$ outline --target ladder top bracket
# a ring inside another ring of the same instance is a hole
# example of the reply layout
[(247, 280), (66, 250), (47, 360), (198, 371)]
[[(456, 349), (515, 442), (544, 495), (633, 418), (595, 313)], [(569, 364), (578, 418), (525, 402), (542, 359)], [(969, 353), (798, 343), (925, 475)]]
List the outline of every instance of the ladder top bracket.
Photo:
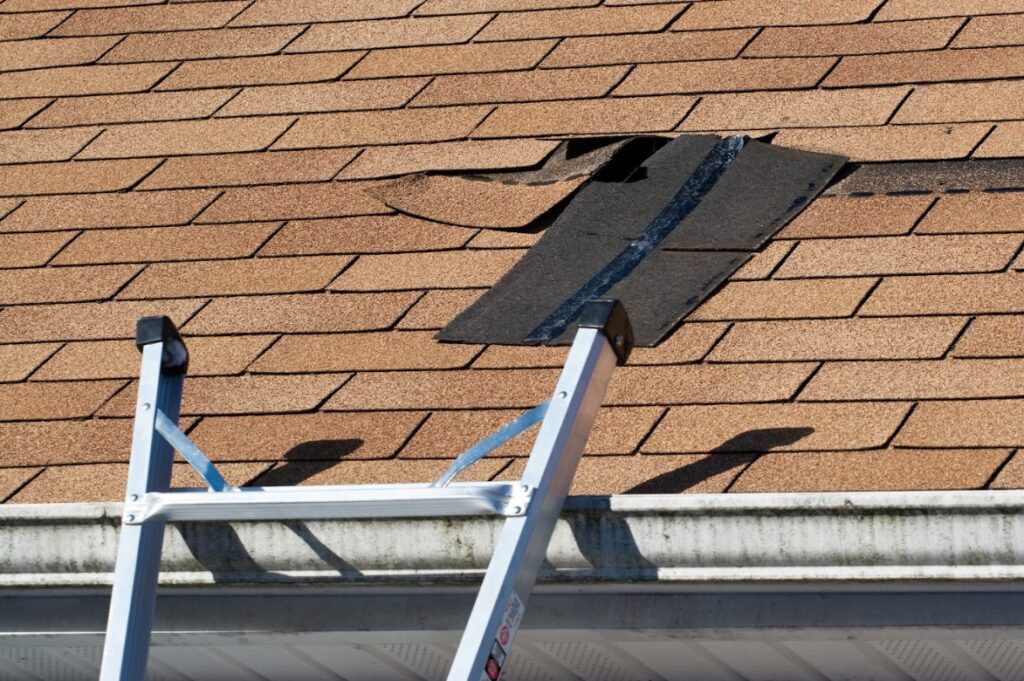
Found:
[(141, 352), (147, 344), (163, 343), (163, 357), (161, 368), (163, 372), (171, 374), (181, 374), (186, 372), (189, 358), (187, 349), (175, 324), (169, 317), (161, 315), (143, 317), (138, 320), (136, 328), (136, 346)]
[(626, 363), (634, 345), (634, 335), (629, 318), (624, 306), (620, 301), (612, 299), (594, 299), (585, 304), (579, 318), (579, 327), (596, 329), (601, 330), (608, 340), (617, 358), (617, 364), (621, 366)]

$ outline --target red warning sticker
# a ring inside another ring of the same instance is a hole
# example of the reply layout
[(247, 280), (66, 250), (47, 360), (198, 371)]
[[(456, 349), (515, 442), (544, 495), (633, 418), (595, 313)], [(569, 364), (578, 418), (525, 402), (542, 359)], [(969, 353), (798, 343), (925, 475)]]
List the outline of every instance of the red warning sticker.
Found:
[(487, 675), (491, 681), (497, 681), (500, 671), (500, 667), (495, 659), (492, 657), (487, 660), (485, 668)]
[(503, 647), (507, 647), (510, 637), (510, 630), (508, 624), (502, 624), (499, 630), (497, 640)]
[(515, 636), (524, 612), (524, 605), (516, 594), (512, 592), (502, 613), (502, 617), (491, 652), (485, 665), (485, 673), (489, 681), (497, 681), (506, 659), (506, 652)]

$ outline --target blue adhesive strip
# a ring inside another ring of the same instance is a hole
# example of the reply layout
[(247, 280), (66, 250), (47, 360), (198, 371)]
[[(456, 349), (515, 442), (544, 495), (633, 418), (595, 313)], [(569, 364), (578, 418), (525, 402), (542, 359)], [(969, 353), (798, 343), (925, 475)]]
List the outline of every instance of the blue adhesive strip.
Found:
[(463, 470), (498, 447), (542, 420), (546, 414), (549, 404), (549, 400), (521, 415), (468, 449), (457, 457), (455, 461), (449, 466), (439, 479), (432, 483), (431, 487), (445, 487)]
[(616, 283), (630, 274), (701, 202), (737, 157), (745, 144), (745, 138), (740, 136), (728, 136), (715, 144), (675, 195), (660, 212), (644, 229), (639, 238), (630, 243), (581, 288), (564, 302), (530, 333), (526, 340), (531, 342), (548, 341), (560, 336), (579, 315), (586, 302), (602, 296)]
[(161, 411), (157, 410), (155, 426), (156, 430), (174, 449), (178, 451), (207, 483), (211, 490), (218, 492), (230, 490), (234, 488), (227, 483), (216, 467), (194, 443)]

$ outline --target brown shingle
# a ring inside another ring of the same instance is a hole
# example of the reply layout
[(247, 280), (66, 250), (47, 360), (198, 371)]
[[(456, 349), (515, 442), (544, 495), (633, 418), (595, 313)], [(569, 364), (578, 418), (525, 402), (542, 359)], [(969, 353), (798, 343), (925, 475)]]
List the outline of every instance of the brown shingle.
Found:
[(533, 68), (550, 50), (557, 41), (549, 40), (534, 40), (492, 44), (399, 48), (372, 51), (347, 74), (347, 78), (371, 78), (499, 71)]
[(44, 99), (24, 99), (20, 100), (0, 100), (0, 130), (15, 128), (19, 127), (48, 104), (52, 100)]
[(129, 94), (125, 95), (109, 95), (58, 100), (30, 122), (28, 127), (59, 127), (71, 125), (80, 125), (202, 118), (212, 113), (234, 94), (234, 90), (206, 90), (206, 91)]
[(0, 133), (0, 164), (68, 160), (77, 153), (97, 135), (99, 131), (93, 128), (81, 128), (77, 129), (53, 130), (14, 130)]
[(444, 225), (403, 215), (387, 215), (321, 220), (306, 220), (290, 222), (273, 237), (260, 251), (260, 256), (347, 253), (376, 253), (420, 251), (462, 247), (475, 234), (474, 230)]
[(246, 223), (221, 225), (110, 230), (97, 230), (84, 233), (55, 259), (54, 264), (77, 264), (203, 260), (245, 257), (253, 254), (281, 223)]
[(412, 101), (412, 106), (418, 106), (569, 99), (604, 96), (625, 74), (628, 67), (620, 66), (574, 69), (540, 70), (491, 74), (476, 74), (438, 77)]
[(801, 393), (801, 399), (831, 401), (857, 399), (936, 399), (959, 398), (1010, 397), (1024, 396), (1024, 359), (955, 359), (943, 360), (856, 362), (826, 363)]
[(682, 3), (642, 7), (610, 7), (577, 9), (545, 10), (530, 12), (500, 14), (482, 30), (475, 40), (488, 41), (517, 40), (535, 38), (576, 36), (660, 31), (687, 6)]
[(71, 13), (64, 11), (56, 11), (52, 12), (44, 12), (17, 14), (5, 14), (3, 22), (0, 22), (0, 40), (17, 40), (42, 36), (65, 19)]
[(919, 404), (896, 438), (895, 445), (902, 447), (993, 447), (1004, 446), (1017, 447), (1024, 444), (1024, 400), (956, 400), (952, 401), (926, 402)]
[[(183, 329), (188, 334), (275, 332), (330, 332), (385, 329), (391, 326), (416, 299), (416, 293), (371, 293), (367, 294), (328, 294), (239, 297), (215, 299)], [(3, 330), (4, 313), (0, 311), (0, 338)]]
[(1024, 312), (1024, 274), (1010, 272), (1001, 274), (955, 275), (941, 275), (910, 277), (886, 277), (864, 305), (859, 314), (870, 315), (957, 314), (999, 312)]
[(825, 279), (803, 281), (784, 281), (774, 280), (730, 283), (723, 289), (704, 303), (690, 316), (691, 320), (769, 319), (842, 317), (851, 315), (877, 280), (873, 278)]
[(1017, 489), (1024, 488), (1024, 458), (1015, 453), (999, 472), (995, 479), (989, 484), (989, 488), (994, 489)]
[(961, 31), (951, 46), (958, 48), (963, 47), (1007, 46), (1024, 44), (1024, 14), (1013, 15), (973, 17), (962, 32)]
[[(434, 412), (401, 452), (401, 458), (446, 458), (455, 456), (518, 416), (521, 412), (513, 410), (495, 410), (491, 411), (450, 411)], [(615, 407), (602, 409), (599, 413), (585, 451), (589, 455), (632, 454), (664, 410), (659, 407)], [(539, 426), (534, 426), (491, 453), (487, 457), (517, 456), (529, 456)]]
[(745, 56), (759, 57), (782, 56), (814, 56), (900, 52), (943, 48), (962, 23), (963, 19), (951, 18), (919, 21), (872, 23), (849, 25), (803, 27), (770, 27), (761, 32), (744, 52)]
[(916, 230), (917, 233), (998, 232), (1005, 231), (1024, 231), (1024, 193), (989, 193), (973, 192), (968, 194), (952, 195), (943, 196), (923, 220)]
[(134, 338), (136, 320), (141, 317), (162, 314), (169, 316), (179, 325), (201, 308), (204, 301), (186, 300), (166, 300), (162, 301), (112, 301), (100, 303), (65, 304), (38, 306), (12, 307), (0, 310), (0, 341), (10, 342), (93, 339)]
[(809, 363), (777, 364), (697, 364), (674, 366), (628, 367), (619, 369), (611, 380), (605, 400), (605, 404), (707, 404), (723, 402), (764, 402), (785, 400), (791, 398), (817, 365)]
[(844, 450), (867, 449), (884, 446), (897, 430), (910, 409), (910, 403), (887, 403), (731, 405), (672, 407), (643, 447), (644, 453), (733, 452), (763, 453), (771, 450), (782, 451)]
[(225, 461), (251, 459), (299, 461), (304, 460), (380, 459), (393, 456), (424, 418), (424, 414), (405, 412), (331, 413), (297, 414), (282, 416), (265, 415), (253, 417), (205, 417), (189, 435), (214, 461)]
[(880, 125), (885, 123), (907, 93), (907, 88), (868, 88), (836, 91), (768, 92), (711, 95), (704, 97), (679, 129), (686, 130), (756, 129), (800, 127), (861, 125)]
[[(321, 463), (278, 464), (275, 468), (257, 479), (255, 484), (268, 486), (301, 484), (320, 485), (360, 484), (425, 483), (437, 479), (444, 470), (447, 462), (426, 460), (393, 461), (343, 461), (327, 468)], [(489, 480), (508, 463), (508, 459), (489, 459), (485, 458), (470, 466), (463, 475), (466, 480)]]
[(872, 318), (820, 320), (797, 320), (778, 322), (749, 322), (736, 324), (710, 355), (711, 361), (781, 361), (833, 359), (891, 359), (940, 358), (951, 345), (967, 321), (963, 318)]
[(448, 323), (459, 313), (470, 306), (483, 293), (479, 288), (468, 290), (438, 290), (428, 291), (412, 308), (402, 319), (397, 328), (403, 329), (439, 329)]
[(83, 421), (61, 421), (8, 423), (0, 425), (0, 447), (4, 452), (5, 463), (16, 466), (101, 462), (128, 461), (132, 436), (132, 419), (94, 419)]
[(822, 197), (813, 202), (779, 233), (778, 238), (817, 238), (880, 235), (903, 235), (909, 233), (923, 213), (934, 200), (931, 196), (884, 196), (856, 197), (841, 196), (837, 197)]
[(123, 298), (184, 297), (211, 295), (227, 295), (321, 291), (352, 259), (347, 257), (324, 256), (320, 257), (282, 258), (174, 263), (160, 263), (151, 265), (119, 295)]
[(373, 144), (389, 144), (451, 140), (465, 138), (491, 110), (488, 106), (468, 106), (444, 108), (442, 117), (437, 109), (372, 111), (328, 114), (313, 114), (304, 116), (273, 146), (278, 149)]
[(44, 10), (69, 9), (73, 10), (100, 7), (110, 7), (157, 4), (160, 0), (9, 0), (4, 7), (3, 12), (34, 12)]
[(868, 55), (845, 57), (825, 81), (825, 86), (831, 87), (924, 82), (937, 82), (1017, 77), (1024, 75), (1024, 48), (1010, 47), (998, 47), (875, 55)]
[(286, 48), (288, 52), (312, 52), (462, 43), (468, 41), (491, 19), (491, 15), (463, 15), (465, 16), (388, 19), (373, 21), (347, 22), (313, 25), (297, 40)]
[(523, 254), (518, 250), (455, 251), (402, 254), (374, 255), (360, 257), (356, 263), (331, 284), (331, 290), (354, 291), (399, 290), (434, 288), (461, 288), (493, 285)]
[(16, 304), (102, 300), (111, 297), (138, 272), (139, 267), (131, 265), (74, 267), (10, 270), (0, 270), (0, 304)]
[(775, 144), (813, 151), (845, 155), (855, 162), (946, 159), (966, 158), (992, 127), (986, 123), (959, 125), (924, 125), (818, 128), (781, 131), (774, 140)]
[(1000, 80), (993, 82), (939, 84), (916, 88), (893, 119), (897, 123), (944, 122), (953, 121), (989, 121), (1024, 117), (1024, 82)]
[(985, 141), (974, 155), (976, 157), (993, 157), (997, 158), (1004, 157), (1015, 157), (1024, 155), (1024, 124), (1017, 122), (1000, 123), (994, 131)]
[(982, 487), (1008, 456), (1009, 450), (881, 450), (865, 452), (769, 454), (760, 458), (741, 475), (731, 488), (730, 492), (779, 492), (966, 489)]
[[(61, 346), (56, 343), (43, 343), (41, 344), (28, 344), (0, 345), (0, 382), (11, 382), (24, 380)], [(4, 459), (6, 463), (11, 463), (5, 450)]]
[(277, 84), (326, 81), (335, 79), (350, 68), (363, 53), (336, 53), (263, 56), (204, 60), (185, 62), (170, 76), (158, 85), (158, 90), (178, 90), (245, 85)]
[(472, 409), (510, 407), (532, 407), (549, 397), (557, 379), (558, 371), (546, 369), (521, 369), (516, 370), (430, 371), (367, 372), (358, 374), (324, 405), (324, 409), (357, 410), (396, 409)]
[(530, 232), (488, 229), (479, 231), (477, 235), (467, 244), (467, 248), (528, 248), (534, 245), (542, 236), (542, 232), (531, 233)]
[(651, 62), (665, 62), (707, 59), (723, 59), (736, 57), (755, 31), (747, 29), (737, 30), (663, 33), (659, 34), (638, 34), (564, 39), (541, 63), (541, 67), (587, 66), (605, 64), (629, 64)]
[(64, 163), (47, 163), (23, 164), (0, 167), (0, 194), (22, 195), (101, 192), (128, 189), (156, 167), (160, 161), (153, 159), (130, 159), (128, 160), (76, 161)]
[(67, 36), (117, 34), (159, 31), (169, 31), (221, 27), (246, 6), (244, 0), (236, 1), (170, 4), (142, 7), (93, 9), (79, 10), (68, 20), (53, 31), (53, 35)]
[(721, 0), (720, 2), (696, 3), (672, 26), (673, 30), (751, 26), (796, 25), (842, 23), (853, 23), (866, 19), (882, 0), (792, 0), (783, 3), (765, 2), (758, 0)]
[(634, 68), (624, 82), (615, 89), (615, 95), (637, 95), (729, 91), (794, 89), (812, 87), (825, 75), (835, 62), (833, 57), (817, 58), (745, 59), (723, 60), (653, 64), (641, 64)]
[[(106, 341), (74, 342), (66, 345), (32, 376), (33, 380), (45, 381), (60, 380), (86, 380), (104, 378), (133, 378), (139, 375), (140, 355), (133, 343), (122, 340)], [(190, 378), (194, 376), (236, 374), (241, 373), (273, 340), (274, 336), (232, 336), (228, 337), (199, 337), (186, 340), (190, 355), (188, 374)]]
[(389, 212), (386, 206), (363, 191), (363, 184), (327, 182), (322, 183), (297, 184), (256, 187), (242, 187), (228, 190), (195, 221), (204, 223), (225, 222), (242, 222), (297, 218), (336, 217), (376, 214)]
[(558, 143), (552, 140), (524, 140), (478, 140), (436, 143), (425, 145), (372, 147), (364, 150), (362, 154), (339, 174), (339, 179), (384, 177), (431, 170), (478, 170), (528, 167), (541, 163), (554, 149)]
[(404, 331), (302, 335), (286, 335), (254, 364), (250, 371), (258, 373), (289, 373), (306, 372), (458, 368), (467, 366), (480, 350), (482, 346), (462, 344), (440, 344), (434, 341), (432, 332)]
[(35, 234), (0, 234), (0, 268), (21, 267), (32, 267), (46, 264), (57, 252), (75, 236), (75, 232), (51, 232)]
[(563, 134), (580, 134), (623, 133), (671, 130), (679, 123), (696, 102), (696, 98), (685, 96), (662, 96), (609, 99), (578, 100), (562, 102), (511, 104), (499, 105), (495, 110), (474, 133), (473, 137), (536, 136)]
[(262, 150), (271, 144), (293, 121), (293, 117), (257, 117), (242, 121), (217, 119), (200, 121), (142, 123), (118, 126), (109, 128), (80, 154), (80, 158), (107, 158), (236, 152)]
[(0, 471), (0, 502), (7, 501), (13, 494), (19, 490), (41, 472), (41, 468), (2, 468)]
[(1005, 357), (1024, 356), (1024, 316), (999, 316), (980, 316), (973, 321), (965, 334), (959, 341), (951, 354), (956, 357)]
[(418, 4), (419, 0), (381, 0), (371, 3), (367, 3), (360, 0), (258, 0), (238, 17), (231, 22), (232, 26), (246, 25), (281, 24), (354, 20), (403, 16), (407, 14)]
[(254, 153), (241, 153), (206, 156), (177, 157), (167, 159), (156, 172), (146, 178), (139, 188), (152, 189), (187, 187), (205, 187), (323, 181), (329, 180), (356, 155), (357, 149), (329, 149)]
[(756, 253), (741, 268), (731, 275), (730, 279), (736, 281), (743, 280), (756, 280), (769, 278), (772, 274), (791, 252), (795, 244), (784, 241), (774, 241), (768, 243), (761, 252)]
[(26, 383), (0, 384), (0, 421), (19, 421), (80, 418), (90, 416), (108, 399), (125, 384), (124, 380), (52, 383)]
[(452, 14), (497, 11), (517, 11), (571, 7), (588, 6), (598, 4), (599, 0), (428, 0), (415, 10), (415, 15), (429, 15)]
[(230, 116), (259, 114), (321, 112), (382, 109), (401, 107), (427, 83), (426, 78), (397, 78), (383, 80), (361, 81), (346, 81), (312, 84), (270, 86), (247, 88), (221, 110), (217, 112), (217, 116)]
[(48, 67), (87, 64), (96, 60), (114, 45), (118, 39), (114, 37), (100, 37), (95, 38), (45, 39), (31, 40), (6, 43), (0, 43), (0, 71), (10, 71)]
[(73, 227), (82, 228), (98, 228), (132, 226), (156, 226), (186, 224), (214, 199), (217, 193), (209, 190), (182, 190), (182, 191), (136, 192), (117, 194), (87, 194), (71, 196), (38, 197), (30, 198), (16, 211), (0, 222), (0, 231), (39, 231)]
[(943, 235), (937, 236), (875, 237), (801, 242), (776, 274), (776, 278), (790, 278), (832, 276), (857, 276), (877, 274), (925, 274), (930, 273), (999, 271), (1006, 267), (1017, 252), (1024, 238), (1014, 235)]
[[(876, 16), (876, 20), (885, 21), (928, 17), (961, 16), (965, 14), (965, 6), (961, 0), (932, 0), (927, 3), (921, 3), (914, 0), (889, 0)], [(969, 14), (994, 14), (1020, 12), (1024, 10), (1024, 4), (1019, 0), (974, 0), (969, 7)]]
[(301, 27), (290, 26), (286, 27), (269, 27), (238, 29), (228, 28), (149, 34), (134, 34), (128, 36), (101, 60), (105, 63), (115, 63), (244, 56), (251, 56), (277, 53), (301, 31)]

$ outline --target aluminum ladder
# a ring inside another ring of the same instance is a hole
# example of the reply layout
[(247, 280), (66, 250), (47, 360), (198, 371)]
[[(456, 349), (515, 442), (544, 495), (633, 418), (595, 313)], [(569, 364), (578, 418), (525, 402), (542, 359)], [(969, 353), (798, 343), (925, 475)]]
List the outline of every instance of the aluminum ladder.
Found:
[[(612, 300), (593, 300), (584, 307), (566, 363), (550, 400), (525, 413), (459, 456), (435, 483), (411, 484), (231, 488), (213, 464), (177, 426), (189, 354), (173, 322), (167, 317), (144, 317), (137, 324), (136, 343), (142, 354), (129, 472), (100, 675), (100, 681), (140, 681), (145, 675), (152, 629), (165, 523), (179, 521), (246, 521), (292, 519), (338, 519), (496, 515), (506, 518), (448, 676), (448, 681), (496, 681), (504, 668), (538, 572), (615, 365), (625, 363), (633, 345), (632, 329), (622, 304)], [(501, 444), (538, 422), (543, 421), (520, 481), (451, 483), (459, 472)], [(207, 482), (209, 490), (168, 491), (175, 449), (183, 456)]]

